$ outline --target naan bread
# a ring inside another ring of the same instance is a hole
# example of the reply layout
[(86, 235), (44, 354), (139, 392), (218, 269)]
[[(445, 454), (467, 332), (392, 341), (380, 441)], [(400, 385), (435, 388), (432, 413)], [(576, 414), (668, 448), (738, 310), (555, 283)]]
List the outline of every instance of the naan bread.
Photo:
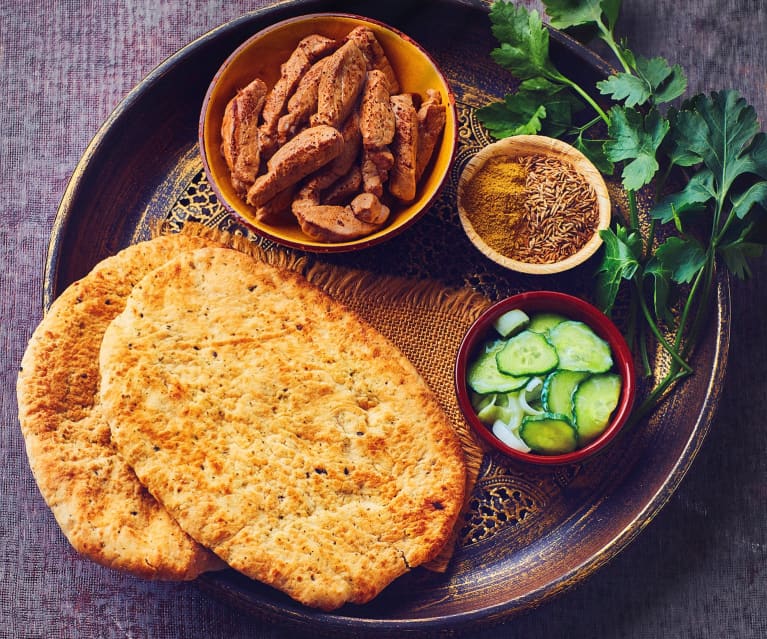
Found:
[(122, 314), (107, 328), (101, 351), (101, 396), (116, 445), (148, 488), (192, 537), (213, 550), (233, 568), (283, 591), (306, 605), (332, 610), (347, 602), (366, 603), (399, 575), (433, 558), (446, 542), (463, 503), (465, 472), (461, 443), (428, 387), (407, 359), (377, 331), (296, 274), (258, 262), (232, 249), (202, 249), (161, 266), (135, 287)]
[(224, 563), (185, 534), (162, 507), (151, 497), (112, 445), (109, 427), (104, 419), (98, 399), (98, 355), (104, 331), (111, 320), (121, 312), (130, 290), (143, 276), (177, 254), (212, 244), (197, 238), (174, 235), (134, 245), (98, 264), (87, 276), (69, 286), (53, 304), (33, 334), (24, 355), (17, 383), (19, 417), (30, 465), (41, 492), (68, 540), (77, 551), (101, 564), (150, 579), (191, 579), (206, 570), (222, 567)]

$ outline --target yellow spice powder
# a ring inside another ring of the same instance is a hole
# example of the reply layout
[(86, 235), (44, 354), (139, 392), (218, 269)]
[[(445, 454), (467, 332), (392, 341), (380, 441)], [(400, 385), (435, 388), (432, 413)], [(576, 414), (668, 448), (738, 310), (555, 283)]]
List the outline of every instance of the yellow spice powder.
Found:
[(528, 169), (510, 157), (497, 157), (489, 160), (476, 172), (464, 187), (463, 197), (466, 214), (475, 230), (491, 248), (503, 254), (510, 254), (517, 244), (515, 228), (525, 213), (526, 183)]

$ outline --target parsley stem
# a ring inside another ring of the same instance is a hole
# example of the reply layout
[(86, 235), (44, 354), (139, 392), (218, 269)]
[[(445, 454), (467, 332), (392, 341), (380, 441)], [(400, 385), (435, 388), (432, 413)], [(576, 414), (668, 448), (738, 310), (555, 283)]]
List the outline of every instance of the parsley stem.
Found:
[(596, 24), (600, 32), (600, 39), (602, 39), (612, 51), (616, 58), (620, 63), (626, 73), (632, 73), (631, 67), (630, 67), (622, 53), (620, 48), (615, 41), (613, 34), (610, 29), (608, 29), (601, 19), (597, 19)]
[(640, 325), (639, 330), (639, 344), (640, 360), (642, 364), (644, 377), (649, 378), (652, 374), (653, 369), (650, 363), (648, 349), (648, 339), (646, 335), (646, 331), (644, 325)]
[[(686, 317), (680, 320), (675, 342), (675, 346), (681, 347), (685, 356), (691, 355), (697, 343), (700, 330), (704, 323), (709, 299), (712, 289), (714, 264), (712, 252), (708, 258), (706, 264), (699, 272), (695, 282), (692, 287), (685, 308), (685, 313), (689, 312), (698, 291), (702, 289), (703, 299), (697, 306), (698, 310), (687, 340), (681, 345), (682, 328), (686, 322)], [(692, 373), (692, 369), (687, 369), (680, 367), (677, 361), (673, 360), (666, 375), (655, 386), (640, 405), (632, 413), (629, 423), (634, 424), (651, 412), (675, 383)]]
[(609, 126), (610, 122), (610, 118), (607, 114), (591, 96), (579, 85), (565, 76), (557, 72), (557, 73), (554, 77), (562, 83), (567, 85), (582, 97), (594, 110), (599, 116), (599, 118)]
[(633, 425), (639, 421), (653, 410), (673, 384), (689, 375), (690, 373), (673, 366), (662, 380), (657, 384), (638, 407), (633, 410), (628, 422), (629, 425)]
[(694, 300), (703, 278), (703, 269), (700, 269), (696, 275), (693, 283), (682, 311), (678, 326), (675, 344), (679, 348), (682, 344), (682, 340), (688, 317)]
[(635, 275), (633, 279), (634, 285), (637, 291), (637, 298), (639, 302), (641, 310), (647, 325), (654, 336), (667, 352), (674, 362), (680, 367), (688, 373), (692, 373), (692, 367), (688, 364), (677, 350), (678, 346), (676, 344), (672, 346), (661, 332), (650, 311), (644, 297), (639, 276)]
[[(713, 289), (713, 276), (715, 268), (715, 251), (711, 249), (707, 253), (705, 263), (698, 272), (691, 286), (677, 326), (673, 349), (667, 349), (663, 340), (659, 340), (672, 358), (669, 369), (665, 375), (648, 394), (644, 401), (632, 413), (630, 423), (635, 423), (653, 410), (673, 384), (691, 374), (694, 370), (689, 366), (682, 366), (679, 360), (673, 356), (676, 351), (684, 358), (691, 356), (697, 345), (701, 329), (705, 324), (711, 293)], [(685, 331), (693, 305), (697, 308), (692, 324), (683, 343)], [(648, 324), (652, 330), (653, 323), (648, 320)]]
[(630, 222), (630, 226), (631, 230), (639, 231), (639, 218), (637, 202), (636, 197), (636, 192), (632, 190), (627, 190), (627, 197), (629, 206)]
[(652, 250), (655, 239), (656, 223), (656, 219), (651, 219), (646, 240), (645, 251), (645, 255), (648, 259), (652, 254)]
[[(712, 244), (716, 247), (718, 247), (722, 239), (731, 225), (737, 217), (735, 209), (733, 207), (729, 212), (727, 218), (721, 228), (721, 229), (714, 228), (712, 235)], [(720, 213), (715, 216), (715, 220), (718, 222), (722, 213)], [(717, 202), (717, 208), (721, 208), (719, 202)]]
[[(708, 307), (713, 289), (713, 285), (715, 269), (715, 250), (710, 248), (706, 256), (706, 262), (699, 272), (694, 285), (695, 289), (700, 290), (700, 295), (701, 299), (696, 303), (697, 311), (694, 318), (682, 351), (686, 356), (690, 356), (697, 345), (701, 329), (705, 325), (708, 313)], [(691, 306), (693, 296), (698, 292), (692, 289), (688, 302)]]
[(602, 121), (602, 116), (597, 116), (590, 121), (581, 126), (574, 128), (581, 135), (590, 129), (601, 121)]

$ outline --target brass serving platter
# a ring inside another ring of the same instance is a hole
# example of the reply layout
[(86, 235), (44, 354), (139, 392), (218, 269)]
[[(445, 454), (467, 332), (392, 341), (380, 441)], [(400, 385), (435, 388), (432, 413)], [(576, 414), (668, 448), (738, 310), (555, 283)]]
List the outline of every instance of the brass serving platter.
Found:
[[(209, 81), (229, 53), (254, 32), (277, 21), (300, 14), (327, 11), (355, 12), (393, 25), (419, 42), (440, 64), (455, 93), (459, 119), (459, 147), (448, 183), (427, 215), (413, 227), (390, 242), (355, 253), (306, 256), (313, 259), (411, 278), (435, 278), (450, 286), (470, 286), (493, 299), (530, 289), (562, 290), (588, 298), (594, 260), (569, 273), (551, 276), (524, 276), (507, 272), (480, 255), (463, 233), (454, 201), (459, 173), (475, 152), (491, 141), (473, 115), (475, 108), (506, 93), (515, 81), (490, 61), (489, 52), (494, 47), (484, 2), (436, 0), (413, 2), (333, 2), (311, 0), (284, 3), (245, 15), (210, 32), (165, 61), (127, 96), (99, 131), (76, 168), (61, 203), (51, 236), (44, 280), (44, 308), (72, 282), (88, 272), (99, 260), (149, 235), (152, 222), (162, 219), (179, 226), (190, 220), (245, 234), (269, 247), (224, 211), (206, 181), (197, 147), (198, 114)], [(584, 464), (551, 468), (533, 468), (490, 455), (486, 458), (465, 520), (454, 559), (445, 575), (415, 571), (395, 582), (371, 604), (325, 613), (305, 608), (273, 590), (230, 571), (199, 578), (200, 587), (246, 612), (325, 634), (349, 633), (400, 636), (407, 631), (452, 630), (496, 622), (538, 604), (594, 573), (636, 537), (668, 500), (692, 462), (705, 437), (720, 396), (729, 343), (730, 305), (728, 280), (721, 277), (707, 334), (694, 359), (697, 374), (681, 385), (653, 417), (625, 434), (609, 450)], [(591, 84), (609, 71), (606, 64), (579, 43), (552, 31), (552, 54), (572, 73)]]

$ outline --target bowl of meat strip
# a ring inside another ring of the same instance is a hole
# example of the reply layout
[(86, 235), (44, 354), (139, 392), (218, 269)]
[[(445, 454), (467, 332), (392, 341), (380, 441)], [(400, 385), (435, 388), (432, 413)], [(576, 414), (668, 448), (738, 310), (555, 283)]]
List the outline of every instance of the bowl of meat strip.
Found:
[(356, 15), (320, 13), (285, 20), (256, 33), (230, 55), (213, 79), (205, 97), (200, 118), (199, 144), (206, 176), (222, 205), (257, 234), (286, 246), (314, 252), (337, 252), (355, 250), (383, 242), (408, 228), (425, 213), (438, 194), (450, 168), (456, 148), (456, 121), (454, 97), (439, 67), (419, 44), (389, 25)]

